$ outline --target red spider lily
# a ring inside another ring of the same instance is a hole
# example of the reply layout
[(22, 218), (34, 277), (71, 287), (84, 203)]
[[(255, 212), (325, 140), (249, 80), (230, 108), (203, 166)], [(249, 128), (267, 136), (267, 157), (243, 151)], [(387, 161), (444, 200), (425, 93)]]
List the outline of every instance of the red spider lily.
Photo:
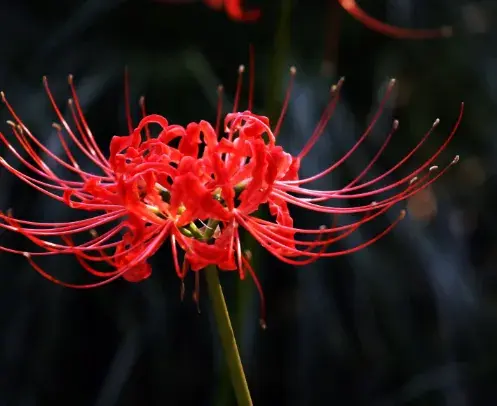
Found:
[(338, 0), (339, 4), (352, 16), (369, 28), (388, 36), (405, 39), (422, 39), (442, 37), (447, 37), (452, 35), (452, 31), (451, 27), (442, 27), (434, 29), (409, 29), (393, 26), (378, 20), (368, 14), (358, 6), (355, 0)]
[[(69, 107), (76, 131), (72, 130), (57, 105), (44, 78), (45, 88), (60, 123), (54, 126), (66, 156), (62, 158), (52, 152), (30, 132), (2, 93), (2, 99), (14, 120), (9, 122), (14, 136), (28, 157), (24, 157), (2, 133), (0, 138), (26, 171), (20, 170), (0, 157), (0, 164), (25, 183), (72, 208), (97, 213), (85, 220), (55, 223), (26, 221), (13, 217), (12, 213), (0, 214), (2, 228), (22, 234), (41, 248), (41, 252), (22, 251), (0, 246), (3, 251), (24, 255), (35, 269), (46, 278), (64, 286), (86, 288), (104, 285), (122, 276), (132, 283), (146, 278), (152, 273), (148, 260), (169, 238), (177, 274), (182, 280), (189, 270), (198, 271), (212, 264), (224, 270), (238, 270), (242, 280), (249, 271), (260, 291), (260, 286), (246, 254), (242, 252), (239, 228), (244, 228), (276, 258), (293, 265), (304, 265), (322, 258), (345, 255), (367, 247), (389, 232), (405, 214), (403, 210), (395, 222), (374, 237), (354, 247), (341, 250), (331, 250), (335, 243), (347, 237), (364, 224), (380, 216), (393, 206), (429, 186), (458, 161), (458, 157), (441, 170), (432, 165), (452, 139), (462, 118), (463, 108), (450, 134), (434, 154), (413, 172), (386, 186), (377, 186), (402, 166), (415, 154), (437, 126), (438, 120), (411, 151), (389, 170), (368, 181), (363, 180), (386, 147), (399, 125), (396, 121), (378, 152), (358, 176), (342, 188), (334, 190), (317, 190), (309, 186), (313, 181), (323, 178), (342, 165), (369, 136), (392, 91), (394, 80), (390, 82), (379, 109), (366, 130), (353, 147), (337, 162), (311, 177), (300, 179), (298, 175), (300, 164), (322, 134), (336, 107), (343, 80), (332, 88), (330, 100), (313, 134), (297, 156), (292, 156), (276, 143), (288, 104), (295, 71), (291, 68), (291, 79), (282, 111), (276, 125), (272, 128), (268, 118), (252, 113), (253, 79), (250, 85), (249, 110), (238, 112), (243, 70), (241, 66), (233, 111), (224, 118), (225, 137), (220, 137), (222, 98), (220, 93), (216, 125), (203, 121), (182, 126), (170, 124), (162, 115), (146, 114), (143, 98), (141, 102), (143, 118), (135, 129), (128, 110), (128, 135), (112, 137), (109, 159), (100, 151), (84, 116), (70, 75), (69, 80), (72, 96)], [(73, 254), (87, 271), (102, 280), (93, 284), (77, 285), (63, 282), (51, 276), (34, 261), (35, 256)], [(315, 229), (295, 227), (288, 205), (297, 206), (311, 211), (334, 215), (359, 214), (361, 218), (349, 224)], [(66, 135), (76, 145), (81, 153), (101, 171), (100, 176), (83, 170), (68, 145)], [(51, 169), (35, 148), (39, 149), (52, 161), (78, 177), (76, 181), (62, 178)], [(258, 219), (254, 213), (266, 204), (273, 220)], [(369, 199), (371, 204), (331, 205), (338, 200), (353, 203), (359, 199)], [(113, 270), (104, 272), (93, 265), (106, 262)], [(83, 243), (75, 243), (82, 235), (92, 237)], [(152, 137), (151, 126), (159, 127), (158, 136)], [(52, 242), (59, 237), (63, 242)]]

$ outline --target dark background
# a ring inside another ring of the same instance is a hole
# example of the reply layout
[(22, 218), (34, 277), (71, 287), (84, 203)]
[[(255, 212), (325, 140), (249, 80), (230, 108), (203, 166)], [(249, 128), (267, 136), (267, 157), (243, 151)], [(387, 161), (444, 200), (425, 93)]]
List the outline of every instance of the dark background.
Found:
[[(341, 102), (321, 141), (303, 163), (302, 177), (315, 173), (343, 155), (366, 127), (391, 76), (398, 78), (397, 92), (368, 142), (342, 168), (318, 186), (330, 189), (345, 184), (371, 160), (389, 130), (393, 116), (401, 121), (398, 135), (370, 174), (380, 174), (404, 156), (438, 117), (443, 121), (410, 168), (421, 165), (445, 138), (456, 119), (461, 100), (466, 102), (466, 113), (455, 140), (440, 158), (440, 165), (448, 164), (457, 153), (462, 161), (431, 188), (390, 212), (382, 221), (364, 227), (337, 248), (344, 249), (362, 242), (395, 219), (399, 210), (407, 205), (409, 215), (392, 233), (368, 249), (347, 257), (324, 260), (298, 270), (282, 264), (249, 241), (267, 301), (267, 331), (259, 329), (259, 300), (250, 279), (240, 283), (235, 272), (221, 275), (255, 405), (497, 405), (497, 227), (496, 214), (497, 0), (363, 0), (358, 3), (373, 16), (400, 26), (424, 28), (453, 25), (453, 38), (414, 41), (388, 38), (367, 29), (341, 9), (335, 1), (246, 1), (247, 6), (261, 7), (263, 16), (256, 24), (238, 23), (196, 1), (156, 2), (149, 0), (3, 1), (0, 5), (0, 85), (31, 131), (55, 151), (62, 152), (50, 124), (55, 118), (42, 89), (41, 75), (48, 75), (53, 92), (62, 105), (68, 94), (65, 77), (72, 72), (92, 131), (105, 153), (112, 134), (126, 134), (123, 94), (123, 66), (130, 68), (134, 118), (139, 118), (137, 99), (145, 93), (149, 111), (161, 113), (174, 123), (215, 119), (216, 85), (223, 83), (230, 101), (234, 93), (238, 64), (247, 64), (249, 43), (254, 44), (256, 64), (255, 111), (276, 120), (288, 78), (288, 66), (296, 65), (298, 72), (289, 115), (278, 142), (296, 154), (311, 134), (326, 100), (329, 87), (341, 76), (346, 76)], [(59, 287), (41, 278), (22, 257), (0, 254), (0, 405), (234, 405), (234, 401), (202, 277), (199, 315), (192, 297), (194, 277), (187, 278), (185, 302), (179, 300), (180, 287), (167, 246), (153, 258), (153, 277), (137, 285), (119, 281), (98, 289), (77, 291)], [(5, 171), (1, 172), (0, 208), (27, 219), (67, 221), (77, 216), (71, 210), (38, 195)], [(68, 258), (60, 257), (43, 264), (55, 274), (71, 281), (85, 273)], [(19, 248), (28, 245), (23, 238), (2, 233), (0, 244)], [(296, 223), (302, 225), (316, 218), (295, 210)], [(331, 218), (316, 216), (318, 222), (331, 223)], [(7, 123), (1, 129), (10, 136)]]

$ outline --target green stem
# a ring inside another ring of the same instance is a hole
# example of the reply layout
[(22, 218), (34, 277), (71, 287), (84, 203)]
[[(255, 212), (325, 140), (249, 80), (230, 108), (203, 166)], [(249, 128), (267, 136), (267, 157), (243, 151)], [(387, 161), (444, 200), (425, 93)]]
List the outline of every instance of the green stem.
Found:
[(253, 405), (242, 364), (228, 311), (219, 279), (217, 267), (213, 266), (208, 266), (205, 271), (210, 298), (212, 303), (218, 331), (220, 336), (223, 349), (228, 365), (230, 375), (238, 406), (251, 406)]

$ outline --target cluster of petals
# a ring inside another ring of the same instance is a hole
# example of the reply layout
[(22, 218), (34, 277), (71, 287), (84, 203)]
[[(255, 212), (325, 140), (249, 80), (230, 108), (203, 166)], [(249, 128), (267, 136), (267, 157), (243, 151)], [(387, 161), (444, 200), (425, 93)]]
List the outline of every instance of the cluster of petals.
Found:
[[(69, 124), (57, 105), (45, 79), (44, 84), (59, 122), (53, 125), (66, 156), (58, 156), (32, 134), (2, 93), (2, 100), (12, 116), (12, 138), (0, 133), (0, 139), (18, 162), (13, 164), (0, 156), (0, 165), (38, 191), (72, 208), (92, 213), (87, 219), (67, 222), (37, 222), (16, 218), (12, 212), (0, 213), (1, 228), (24, 235), (42, 250), (26, 251), (0, 245), (2, 251), (24, 255), (35, 269), (45, 277), (64, 286), (85, 288), (103, 285), (120, 277), (136, 282), (147, 278), (151, 272), (149, 260), (166, 241), (170, 242), (176, 273), (183, 279), (188, 270), (198, 271), (212, 264), (224, 270), (238, 271), (242, 279), (248, 271), (260, 288), (247, 254), (241, 249), (240, 228), (247, 230), (263, 247), (280, 260), (293, 265), (305, 265), (318, 259), (348, 254), (367, 247), (389, 232), (406, 213), (401, 211), (396, 221), (375, 236), (356, 246), (340, 250), (335, 243), (346, 238), (364, 224), (378, 217), (395, 205), (425, 188), (441, 176), (459, 157), (440, 170), (434, 163), (453, 137), (462, 117), (463, 108), (450, 134), (432, 155), (414, 170), (392, 183), (384, 183), (417, 152), (438, 124), (438, 119), (412, 150), (387, 171), (367, 181), (367, 175), (386, 147), (398, 127), (396, 120), (378, 152), (360, 173), (344, 187), (334, 190), (312, 189), (311, 183), (330, 174), (345, 162), (368, 137), (392, 91), (394, 80), (390, 82), (379, 109), (366, 130), (351, 149), (340, 159), (314, 176), (301, 179), (298, 174), (301, 162), (322, 135), (338, 101), (342, 80), (332, 88), (329, 102), (314, 132), (298, 155), (292, 156), (276, 143), (288, 104), (288, 95), (276, 126), (272, 127), (267, 117), (254, 114), (249, 100), (249, 111), (237, 111), (239, 95), (237, 91), (234, 111), (221, 119), (222, 103), (219, 108), (216, 126), (204, 120), (183, 126), (172, 124), (160, 114), (147, 114), (142, 100), (143, 117), (135, 128), (128, 115), (128, 135), (112, 137), (108, 158), (99, 148), (83, 114), (71, 77), (68, 77), (72, 95), (68, 105), (73, 126)], [(35, 257), (62, 254), (74, 255), (83, 268), (101, 280), (88, 284), (73, 284), (55, 278), (41, 267)], [(289, 207), (294, 206), (326, 215), (357, 217), (352, 222), (313, 228), (296, 228)], [(84, 156), (98, 171), (85, 171), (78, 159)], [(269, 209), (270, 219), (257, 218), (256, 213), (263, 205)], [(65, 179), (50, 167), (56, 164), (69, 174)], [(71, 151), (70, 142), (78, 148), (78, 157)], [(22, 149), (15, 148), (14, 138)], [(102, 270), (102, 263), (111, 269)], [(241, 68), (238, 89), (241, 85)]]

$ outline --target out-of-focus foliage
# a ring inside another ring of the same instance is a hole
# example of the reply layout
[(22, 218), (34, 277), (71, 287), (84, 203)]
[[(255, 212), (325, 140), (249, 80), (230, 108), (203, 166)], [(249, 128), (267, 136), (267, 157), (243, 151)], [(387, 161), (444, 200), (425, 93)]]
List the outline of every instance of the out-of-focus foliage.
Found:
[[(262, 19), (256, 24), (239, 24), (195, 1), (166, 4), (143, 0), (91, 0), (67, 2), (52, 0), (42, 2), (2, 2), (0, 9), (3, 18), (0, 33), (0, 85), (29, 127), (50, 147), (59, 148), (51, 124), (55, 118), (42, 91), (41, 75), (48, 75), (58, 100), (67, 99), (66, 76), (72, 72), (96, 139), (105, 151), (111, 136), (126, 132), (122, 82), (124, 65), (130, 68), (133, 99), (146, 94), (148, 108), (180, 124), (199, 119), (215, 120), (216, 86), (222, 82), (228, 95), (234, 94), (238, 64), (247, 63), (248, 45), (253, 42), (256, 52), (256, 112), (274, 116), (283, 97), (290, 64), (298, 68), (295, 90), (279, 142), (295, 153), (310, 135), (327, 97), (329, 87), (340, 76), (347, 76), (340, 105), (323, 138), (302, 169), (302, 175), (314, 173), (345, 153), (365, 128), (390, 77), (398, 78), (397, 94), (368, 142), (325, 187), (340, 187), (358, 173), (374, 155), (396, 117), (400, 120), (400, 130), (371, 175), (382, 173), (419, 140), (437, 117), (443, 121), (421, 154), (435, 150), (455, 120), (461, 100), (467, 107), (462, 127), (445, 157), (447, 163), (458, 153), (462, 161), (427, 192), (408, 202), (408, 217), (392, 234), (368, 249), (348, 257), (323, 261), (297, 270), (283, 265), (261, 252), (256, 260), (267, 298), (268, 330), (259, 330), (257, 298), (250, 281), (242, 284), (246, 297), (238, 301), (240, 290), (235, 273), (221, 276), (230, 307), (236, 308), (239, 342), (255, 405), (490, 405), (496, 403), (497, 355), (494, 343), (497, 338), (497, 222), (494, 209), (497, 202), (496, 160), (497, 62), (497, 0), (362, 0), (360, 6), (376, 17), (399, 26), (418, 27), (454, 26), (453, 38), (417, 41), (394, 40), (370, 31), (345, 13), (334, 0), (309, 2), (245, 1), (248, 5), (262, 8)], [(22, 258), (1, 254), (0, 323), (0, 405), (46, 405), (58, 402), (72, 405), (233, 405), (230, 391), (223, 395), (223, 362), (202, 280), (199, 315), (191, 298), (194, 280), (187, 280), (185, 302), (179, 302), (180, 288), (166, 249), (153, 260), (154, 276), (139, 285), (117, 282), (101, 289), (74, 292), (51, 284), (38, 276)], [(25, 218), (68, 220), (74, 213), (35, 194), (2, 171), (0, 209), (12, 208)], [(78, 265), (66, 257), (44, 262), (59, 274), (78, 272)], [(363, 228), (341, 246), (354, 245), (376, 232), (376, 226)], [(377, 224), (379, 230), (399, 213), (395, 211)], [(20, 248), (28, 243), (21, 238), (8, 242)]]

